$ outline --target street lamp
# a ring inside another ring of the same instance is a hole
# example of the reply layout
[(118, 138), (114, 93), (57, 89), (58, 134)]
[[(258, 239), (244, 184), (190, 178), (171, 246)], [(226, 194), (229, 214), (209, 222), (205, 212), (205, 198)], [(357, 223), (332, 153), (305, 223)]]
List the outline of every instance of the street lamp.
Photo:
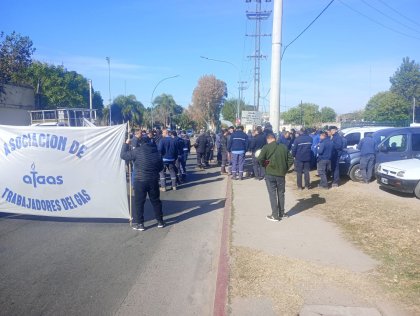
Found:
[(209, 58), (205, 56), (200, 56), (200, 58), (205, 59), (211, 61), (229, 64), (230, 65), (234, 67), (237, 71), (238, 75), (238, 84), (239, 84), (238, 88), (238, 92), (237, 109), (236, 118), (237, 120), (240, 119), (240, 110), (241, 94), (241, 90), (243, 90), (242, 84), (247, 83), (244, 81), (240, 81), (240, 71), (238, 67), (234, 64), (230, 62), (225, 60), (221, 60)]
[(106, 57), (106, 60), (108, 64), (109, 80), (108, 84), (109, 86), (109, 115), (110, 127), (112, 124), (111, 101), (111, 85), (110, 68), (110, 57)]
[(153, 97), (155, 92), (157, 88), (163, 81), (174, 78), (181, 76), (178, 73), (178, 75), (167, 77), (160, 80), (155, 86), (152, 93), (151, 98), (151, 104), (152, 108), (151, 113), (151, 127), (153, 130), (154, 122), (154, 114)]

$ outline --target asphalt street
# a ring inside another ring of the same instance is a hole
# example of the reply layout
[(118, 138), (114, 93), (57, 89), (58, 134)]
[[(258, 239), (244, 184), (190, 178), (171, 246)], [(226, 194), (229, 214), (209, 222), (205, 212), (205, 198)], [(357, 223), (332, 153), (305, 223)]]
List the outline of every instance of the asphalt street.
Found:
[(149, 201), (146, 202), (146, 232), (133, 231), (126, 222), (115, 220), (87, 220), (24, 216), (0, 213), (0, 315), (212, 315), (220, 242), (221, 226), (226, 193), (226, 178), (219, 175), (217, 167), (197, 172), (193, 167), (195, 154), (189, 160), (189, 180), (176, 191), (169, 191), (161, 194), (167, 226), (162, 229), (157, 228)]

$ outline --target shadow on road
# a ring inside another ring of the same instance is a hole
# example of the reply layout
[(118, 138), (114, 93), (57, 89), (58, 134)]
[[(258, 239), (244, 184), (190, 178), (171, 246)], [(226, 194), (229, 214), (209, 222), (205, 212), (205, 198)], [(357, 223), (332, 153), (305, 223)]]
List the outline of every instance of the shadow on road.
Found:
[[(189, 196), (187, 200), (171, 200), (171, 196), (161, 195), (163, 206), (163, 211), (165, 219), (168, 225), (175, 224), (193, 217), (202, 215), (224, 207), (225, 199), (194, 200), (194, 196)], [(0, 219), (6, 219), (49, 222), (62, 222), (85, 223), (127, 223), (128, 219), (96, 218), (79, 218), (57, 217), (37, 215), (25, 215), (0, 212)], [(188, 167), (188, 171), (187, 182), (178, 187), (179, 192), (174, 193), (174, 197), (179, 197), (179, 194), (185, 194), (184, 190), (195, 186), (199, 186), (215, 182), (222, 181), (225, 179), (221, 176), (219, 171), (214, 171), (215, 169), (211, 168), (200, 171), (194, 169), (194, 165), (190, 163)], [(149, 200), (147, 200), (145, 206), (145, 221), (154, 220), (154, 214)], [(132, 198), (133, 212), (135, 210), (134, 195)], [(167, 217), (171, 217), (167, 220)]]
[(310, 198), (306, 198), (298, 199), (298, 201), (287, 213), (288, 216), (294, 216), (315, 206), (315, 205), (322, 204), (326, 203), (326, 199), (322, 197), (319, 196), (319, 194), (312, 194)]

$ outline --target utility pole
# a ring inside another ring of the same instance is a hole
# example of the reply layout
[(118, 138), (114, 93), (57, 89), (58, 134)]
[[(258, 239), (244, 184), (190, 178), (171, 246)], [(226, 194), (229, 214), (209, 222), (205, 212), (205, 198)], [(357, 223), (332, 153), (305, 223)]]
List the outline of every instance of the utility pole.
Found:
[(106, 57), (107, 62), (108, 64), (109, 80), (109, 111), (109, 115), (110, 127), (112, 124), (112, 119), (111, 102), (111, 85), (110, 68), (110, 57)]
[(244, 87), (244, 84), (247, 84), (247, 81), (238, 81), (238, 96), (237, 109), (237, 113), (236, 117), (237, 121), (241, 119), (241, 117), (240, 113), (241, 113), (240, 109), (240, 105), (242, 101), (242, 92), (248, 88)]
[(412, 122), (414, 125), (415, 121), (415, 117), (416, 115), (415, 116), (416, 112), (415, 114), (416, 110), (415, 112), (416, 104), (416, 100), (414, 96), (413, 97), (413, 122)]
[[(249, 20), (255, 20), (255, 34), (246, 34), (246, 36), (255, 37), (255, 50), (254, 55), (247, 56), (250, 58), (254, 58), (254, 106), (256, 111), (259, 111), (260, 89), (261, 67), (261, 59), (267, 57), (261, 54), (261, 37), (271, 36), (268, 34), (261, 34), (261, 20), (267, 20), (270, 16), (272, 11), (261, 11), (261, 4), (262, 0), (255, 0), (256, 4), (256, 10), (251, 12), (252, 11), (246, 11), (246, 15)], [(251, 0), (246, 0), (247, 4), (253, 1)], [(271, 0), (265, 0), (265, 2), (271, 2)]]
[(270, 100), (270, 122), (272, 126), (274, 132), (279, 132), (280, 114), (280, 103), (281, 81), (281, 59), (282, 37), (282, 22), (283, 0), (274, 0), (273, 15), (272, 47), (271, 75)]

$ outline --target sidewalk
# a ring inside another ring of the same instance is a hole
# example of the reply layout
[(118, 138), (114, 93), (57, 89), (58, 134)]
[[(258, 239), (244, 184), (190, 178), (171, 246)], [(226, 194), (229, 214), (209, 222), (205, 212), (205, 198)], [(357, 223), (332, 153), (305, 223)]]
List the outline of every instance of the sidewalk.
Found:
[(312, 206), (326, 204), (326, 194), (334, 194), (332, 190), (324, 191), (317, 189), (301, 192), (295, 191), (290, 175), (286, 187), (286, 210), (290, 217), (280, 222), (270, 222), (264, 217), (271, 213), (265, 181), (250, 179), (239, 181), (233, 181), (233, 196), (230, 277), (229, 310), (231, 315), (381, 315), (408, 315), (396, 305), (392, 303), (370, 279), (378, 263), (344, 239), (338, 227), (321, 216)]

